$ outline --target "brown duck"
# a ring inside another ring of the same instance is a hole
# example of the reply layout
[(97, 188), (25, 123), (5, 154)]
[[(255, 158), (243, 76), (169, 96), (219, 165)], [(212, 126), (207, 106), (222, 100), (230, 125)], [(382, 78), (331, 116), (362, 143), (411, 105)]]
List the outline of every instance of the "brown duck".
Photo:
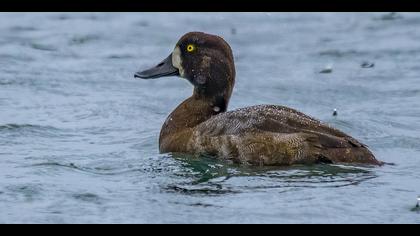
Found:
[(181, 37), (171, 54), (155, 67), (135, 74), (135, 78), (149, 79), (167, 76), (179, 76), (186, 79), (194, 85), (193, 95), (180, 104), (167, 118), (161, 130), (159, 142), (161, 154), (166, 152), (209, 155), (222, 159), (230, 160), (236, 163), (255, 165), (281, 165), (322, 163), (359, 163), (379, 165), (383, 163), (378, 161), (365, 145), (348, 135), (296, 110), (287, 107), (275, 105), (260, 105), (243, 108), (232, 111), (227, 111), (228, 105), (235, 82), (235, 69), (233, 56), (230, 46), (221, 37), (200, 32), (190, 32)]

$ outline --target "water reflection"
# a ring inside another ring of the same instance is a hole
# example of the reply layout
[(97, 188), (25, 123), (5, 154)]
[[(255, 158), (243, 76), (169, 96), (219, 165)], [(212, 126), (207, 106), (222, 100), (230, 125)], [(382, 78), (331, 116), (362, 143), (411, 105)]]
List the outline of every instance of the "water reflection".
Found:
[(166, 186), (166, 190), (178, 192), (184, 194), (220, 194), (237, 193), (253, 191), (262, 191), (265, 189), (273, 189), (286, 190), (292, 188), (334, 188), (360, 184), (360, 183), (377, 177), (377, 174), (368, 166), (318, 164), (310, 165), (278, 166), (266, 166), (262, 167), (239, 165), (205, 156), (199, 156), (176, 154), (172, 154), (172, 157), (177, 160), (184, 167), (182, 172), (176, 174), (184, 177), (189, 177), (191, 181)]

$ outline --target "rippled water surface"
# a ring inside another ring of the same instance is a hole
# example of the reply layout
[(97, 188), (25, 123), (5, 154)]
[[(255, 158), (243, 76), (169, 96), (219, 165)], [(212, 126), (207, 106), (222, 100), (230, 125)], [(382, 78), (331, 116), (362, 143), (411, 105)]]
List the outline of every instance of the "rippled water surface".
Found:
[[(420, 223), (420, 210), (414, 207), (420, 190), (420, 14), (410, 13), (393, 14), (383, 13), (271, 13), (267, 14), (169, 13), (0, 13), (0, 223)], [(192, 87), (186, 81), (173, 77), (150, 81), (134, 80), (133, 73), (139, 69), (154, 65), (169, 54), (179, 37), (189, 31), (204, 31), (223, 36), (233, 47), (237, 69), (237, 82), (229, 109), (258, 104), (280, 104), (293, 107), (345, 131), (367, 144), (380, 160), (395, 164), (374, 168), (359, 166), (326, 165), (267, 168), (252, 168), (185, 156), (162, 155), (158, 153), (158, 134), (166, 116), (191, 93)], [(338, 116), (331, 116), (334, 108), (338, 110)], [(332, 73), (318, 73), (330, 68)]]

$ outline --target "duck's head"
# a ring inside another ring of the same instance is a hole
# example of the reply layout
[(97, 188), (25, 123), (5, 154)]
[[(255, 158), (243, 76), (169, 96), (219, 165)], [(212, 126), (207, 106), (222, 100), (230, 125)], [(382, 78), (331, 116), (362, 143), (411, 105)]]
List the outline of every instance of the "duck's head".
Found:
[(210, 97), (223, 97), (227, 103), (230, 97), (235, 81), (235, 70), (234, 61), (231, 49), (224, 39), (218, 36), (199, 32), (190, 32), (181, 37), (171, 54), (165, 59), (154, 67), (134, 74), (136, 78), (151, 79), (168, 76), (178, 76), (186, 79), (194, 85), (196, 95)]

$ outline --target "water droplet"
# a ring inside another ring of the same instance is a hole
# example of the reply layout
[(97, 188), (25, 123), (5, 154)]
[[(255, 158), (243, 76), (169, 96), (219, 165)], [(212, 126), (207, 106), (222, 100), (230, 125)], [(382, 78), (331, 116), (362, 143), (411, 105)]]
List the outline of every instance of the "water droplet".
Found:
[(329, 64), (325, 66), (325, 68), (318, 72), (321, 73), (332, 73), (333, 69), (332, 70), (332, 66), (333, 65)]
[(376, 65), (372, 62), (365, 61), (361, 63), (361, 67), (364, 68), (372, 68)]

